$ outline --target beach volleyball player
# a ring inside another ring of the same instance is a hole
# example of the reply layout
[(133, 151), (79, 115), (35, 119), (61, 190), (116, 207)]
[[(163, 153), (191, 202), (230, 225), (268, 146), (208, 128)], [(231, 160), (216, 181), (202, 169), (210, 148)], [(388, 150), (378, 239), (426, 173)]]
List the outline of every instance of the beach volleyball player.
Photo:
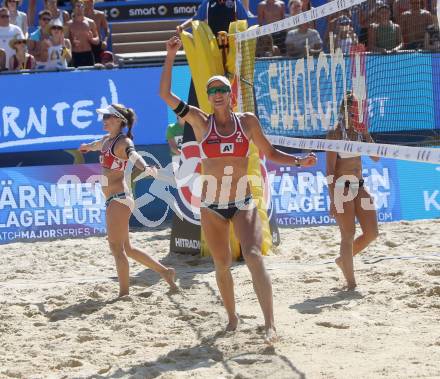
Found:
[(251, 113), (233, 113), (231, 107), (231, 85), (227, 78), (222, 76), (215, 76), (209, 79), (206, 87), (208, 98), (214, 110), (214, 114), (207, 114), (198, 108), (188, 105), (171, 92), (172, 68), (175, 56), (181, 45), (180, 39), (175, 36), (167, 41), (167, 54), (163, 68), (160, 86), (160, 95), (170, 108), (192, 126), (201, 151), (203, 174), (201, 217), (201, 226), (215, 265), (217, 283), (228, 317), (227, 331), (236, 330), (239, 320), (236, 312), (233, 282), (230, 270), (232, 258), (229, 243), (229, 224), (232, 223), (240, 244), (245, 261), (251, 273), (254, 288), (264, 316), (266, 342), (271, 343), (277, 339), (274, 323), (272, 289), (271, 281), (265, 268), (261, 252), (262, 238), (262, 225), (251, 193), (247, 175), (249, 144), (251, 140), (268, 159), (286, 165), (309, 166), (316, 164), (316, 157), (312, 154), (302, 158), (286, 154), (275, 149), (266, 138), (263, 133), (258, 119)]
[[(135, 121), (135, 114), (133, 110), (119, 104), (112, 104), (96, 111), (103, 116), (103, 129), (109, 133), (100, 140), (79, 146), (79, 150), (84, 153), (91, 151), (100, 151), (100, 161), (103, 177), (102, 189), (106, 199), (106, 221), (108, 241), (110, 248), (115, 260), (120, 288), (119, 296), (129, 295), (129, 271), (128, 256), (156, 272), (169, 284), (172, 289), (176, 289), (174, 269), (166, 267), (152, 257), (144, 250), (132, 245), (129, 238), (129, 219), (135, 204), (127, 185), (124, 174), (128, 161), (132, 162), (134, 166), (145, 174), (155, 177), (157, 173), (157, 169), (146, 164), (143, 158), (136, 152), (133, 142), (132, 128)], [(126, 135), (122, 132), (127, 127)]]
[[(329, 178), (329, 192), (331, 203), (330, 213), (335, 218), (340, 230), (341, 237), (340, 250), (340, 255), (336, 260), (336, 264), (340, 267), (347, 282), (347, 289), (354, 289), (356, 285), (353, 264), (353, 257), (367, 247), (378, 235), (378, 227), (376, 211), (373, 200), (365, 187), (362, 175), (362, 163), (360, 154), (330, 152), (326, 153), (327, 178)], [(339, 120), (334, 130), (329, 133), (327, 137), (329, 139), (365, 142), (374, 142), (366, 126), (359, 123), (357, 99), (351, 92), (347, 92), (341, 103), (339, 113)], [(355, 239), (356, 223), (357, 217), (363, 233)], [(371, 156), (374, 161), (379, 161), (379, 157)]]

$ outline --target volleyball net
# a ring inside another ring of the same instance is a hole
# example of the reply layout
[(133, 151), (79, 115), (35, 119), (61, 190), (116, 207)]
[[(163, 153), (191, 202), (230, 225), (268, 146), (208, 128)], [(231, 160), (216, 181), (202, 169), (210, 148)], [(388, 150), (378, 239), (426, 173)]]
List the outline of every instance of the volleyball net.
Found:
[[(263, 130), (274, 145), (306, 150), (322, 150), (353, 153), (440, 164), (440, 55), (427, 46), (425, 40), (431, 27), (421, 36), (420, 25), (412, 25), (401, 15), (393, 14), (391, 9), (381, 3), (362, 0), (335, 0), (308, 11), (302, 12), (274, 23), (250, 29), (235, 35), (236, 49), (236, 74), (238, 107), (242, 111), (254, 111), (258, 116)], [(335, 139), (332, 132), (337, 128), (342, 131), (343, 138)], [(300, 2), (292, 0), (289, 4), (292, 14)], [(371, 136), (374, 142), (365, 143), (367, 134)]]

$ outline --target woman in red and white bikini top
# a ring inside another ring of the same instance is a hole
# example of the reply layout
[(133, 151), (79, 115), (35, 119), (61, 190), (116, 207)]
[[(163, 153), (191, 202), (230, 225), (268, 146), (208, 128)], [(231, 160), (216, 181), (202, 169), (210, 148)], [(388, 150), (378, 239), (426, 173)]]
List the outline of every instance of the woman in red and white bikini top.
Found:
[(215, 119), (214, 115), (210, 115), (208, 120), (209, 126), (208, 132), (200, 144), (201, 156), (202, 159), (213, 158), (238, 157), (248, 157), (249, 153), (249, 140), (241, 125), (240, 121), (236, 114), (231, 113), (235, 126), (234, 132), (232, 134), (225, 136), (219, 133), (216, 127)]
[[(131, 132), (135, 119), (134, 111), (120, 104), (112, 104), (96, 111), (103, 116), (104, 131), (110, 133), (100, 140), (87, 144), (82, 144), (79, 149), (81, 152), (100, 151), (100, 161), (105, 179), (102, 183), (102, 190), (106, 198), (106, 222), (109, 246), (115, 259), (119, 283), (119, 296), (129, 295), (129, 275), (128, 256), (160, 274), (172, 288), (176, 288), (174, 281), (176, 271), (163, 265), (151, 256), (144, 250), (131, 244), (129, 237), (129, 220), (135, 205), (134, 200), (129, 191), (124, 172), (129, 159), (135, 167), (147, 175), (156, 176), (158, 170), (147, 165), (143, 158), (136, 151), (132, 142), (133, 137)], [(126, 134), (121, 133), (126, 126), (128, 130)]]
[(264, 135), (257, 117), (251, 113), (233, 114), (231, 105), (232, 85), (225, 76), (214, 76), (208, 79), (206, 85), (207, 99), (213, 110), (214, 115), (209, 115), (199, 108), (187, 104), (171, 92), (172, 68), (177, 52), (182, 45), (180, 38), (174, 35), (167, 41), (167, 54), (163, 66), (160, 84), (160, 96), (175, 113), (191, 125), (200, 147), (202, 157), (203, 183), (200, 212), (202, 230), (215, 265), (217, 282), (228, 317), (227, 331), (236, 330), (238, 323), (238, 317), (235, 311), (234, 289), (230, 267), (232, 259), (230, 245), (230, 223), (232, 223), (240, 244), (241, 251), (250, 271), (265, 320), (265, 341), (270, 344), (277, 340), (273, 317), (273, 305), (271, 283), (261, 255), (262, 230), (260, 216), (258, 210), (254, 205), (250, 192), (250, 183), (253, 178), (247, 172), (249, 144), (250, 139), (268, 159), (281, 164), (311, 166), (316, 163), (316, 158), (313, 154), (301, 159), (275, 149)]
[(103, 168), (113, 170), (120, 171), (124, 171), (127, 165), (128, 159), (118, 158), (114, 153), (114, 148), (120, 137), (125, 136), (121, 133), (116, 136), (117, 137), (111, 138), (106, 138), (102, 145), (101, 152), (99, 158), (100, 163)]

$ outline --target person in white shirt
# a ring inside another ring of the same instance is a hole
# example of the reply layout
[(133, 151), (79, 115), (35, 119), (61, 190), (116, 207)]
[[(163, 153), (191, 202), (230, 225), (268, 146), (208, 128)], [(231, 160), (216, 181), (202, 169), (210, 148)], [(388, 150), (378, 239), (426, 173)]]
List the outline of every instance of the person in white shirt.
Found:
[(6, 54), (6, 68), (9, 69), (9, 65), (10, 57), (16, 53), (10, 46), (10, 41), (18, 35), (19, 36), (24, 38), (22, 31), (19, 27), (10, 23), (10, 13), (7, 7), (0, 7), (0, 49), (4, 50)]
[(318, 32), (314, 29), (310, 28), (308, 23), (305, 23), (290, 31), (287, 34), (285, 42), (287, 56), (297, 59), (306, 57), (306, 43), (308, 44), (309, 54), (315, 56), (319, 55), (322, 50), (322, 41), (320, 36)]
[(26, 38), (28, 37), (28, 24), (27, 17), (26, 13), (22, 12), (18, 10), (18, 6), (20, 5), (20, 0), (5, 0), (4, 5), (9, 9), (10, 15), (10, 23), (16, 25), (21, 29), (23, 33)]

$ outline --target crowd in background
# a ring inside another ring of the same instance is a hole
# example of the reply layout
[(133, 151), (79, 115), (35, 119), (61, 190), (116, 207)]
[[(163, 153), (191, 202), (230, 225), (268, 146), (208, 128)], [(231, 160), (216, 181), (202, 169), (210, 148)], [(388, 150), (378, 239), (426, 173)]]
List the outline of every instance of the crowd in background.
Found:
[[(368, 0), (361, 4), (344, 11), (338, 12), (327, 17), (325, 31), (318, 32), (316, 22), (306, 23), (287, 31), (283, 31), (260, 37), (257, 42), (257, 49), (256, 53), (257, 57), (284, 55), (294, 58), (303, 58), (306, 54), (306, 43), (311, 55), (318, 55), (321, 51), (328, 52), (339, 47), (346, 55), (355, 47), (371, 52), (385, 54), (392, 53), (402, 50), (424, 50), (434, 52), (440, 52), (440, 38), (438, 22), (436, 15), (436, 2), (427, 0), (388, 0), (382, 1)], [(310, 0), (290, 0), (288, 4), (288, 14), (286, 14), (285, 3), (280, 0), (262, 0), (258, 6), (258, 25), (266, 25), (303, 12), (311, 9)]]
[[(317, 27), (321, 20), (302, 24), (294, 28), (257, 38), (256, 57), (283, 56), (302, 59), (306, 54), (306, 46), (310, 55), (318, 55), (321, 51), (328, 52), (339, 47), (346, 55), (355, 47), (367, 51), (386, 54), (404, 50), (413, 50), (440, 51), (440, 36), (436, 11), (436, 0), (368, 0), (363, 3), (346, 10), (328, 16), (325, 21), (326, 27)], [(107, 50), (110, 35), (110, 31), (104, 12), (94, 9), (94, 0), (75, 0), (71, 14), (59, 8), (59, 0), (30, 0), (25, 13), (20, 7), (20, 0), (5, 0), (0, 10), (0, 70), (10, 70), (14, 71), (27, 69), (48, 70), (65, 69), (69, 67), (114, 67), (113, 54)], [(230, 21), (249, 17), (248, 3), (242, 4), (242, 0), (204, 0), (195, 16), (176, 28), (179, 33), (190, 25), (193, 19), (206, 20), (214, 32), (227, 29)], [(257, 7), (258, 25), (265, 25), (299, 14), (312, 8), (310, 0), (290, 0), (287, 5), (283, 0), (262, 0)], [(37, 6), (38, 2), (44, 2), (41, 11)]]
[(34, 69), (39, 70), (60, 70), (70, 67), (110, 67), (114, 65), (112, 53), (106, 49), (110, 35), (110, 30), (104, 13), (94, 8), (94, 0), (75, 0), (71, 14), (64, 10), (58, 8), (57, 0), (44, 0), (43, 9), (38, 11), (36, 5), (36, 0), (30, 0), (28, 8), (25, 13), (20, 8), (20, 0), (4, 0), (4, 4), (0, 9), (0, 71), (6, 70), (14, 71)]

